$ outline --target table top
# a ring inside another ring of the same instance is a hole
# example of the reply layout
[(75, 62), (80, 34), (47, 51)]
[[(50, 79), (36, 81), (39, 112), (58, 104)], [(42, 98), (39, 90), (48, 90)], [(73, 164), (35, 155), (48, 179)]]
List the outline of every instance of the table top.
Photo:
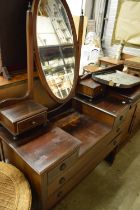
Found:
[(119, 64), (123, 64), (124, 62), (124, 60), (118, 60), (114, 58), (108, 57), (101, 57), (99, 60), (103, 62), (114, 64), (117, 64), (115, 65)]
[(12, 140), (12, 135), (5, 129), (1, 127), (0, 130), (0, 136), (2, 140), (3, 141), (10, 146), (12, 150), (16, 152), (19, 156), (21, 158), (35, 171), (39, 174), (42, 174), (44, 171), (49, 170), (57, 163), (58, 164), (62, 161), (69, 156), (80, 147), (81, 142), (76, 138), (72, 136), (60, 128), (56, 127), (52, 127), (45, 129), (47, 131), (41, 134), (40, 135), (41, 131), (33, 130), (33, 135), (31, 135), (31, 131), (30, 130), (30, 135), (24, 134), (21, 139), (20, 137), (16, 140)]

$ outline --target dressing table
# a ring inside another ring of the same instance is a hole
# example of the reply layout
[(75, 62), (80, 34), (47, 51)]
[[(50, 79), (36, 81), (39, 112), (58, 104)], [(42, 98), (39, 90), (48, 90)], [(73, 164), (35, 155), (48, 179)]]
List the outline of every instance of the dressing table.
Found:
[[(34, 209), (46, 210), (51, 208), (60, 200), (94, 168), (113, 151), (126, 141), (132, 130), (138, 126), (139, 120), (135, 120), (135, 116), (139, 113), (140, 95), (140, 88), (137, 87), (130, 91), (120, 91), (111, 89), (96, 83), (90, 77), (84, 80), (78, 80), (79, 58), (80, 51), (77, 40), (73, 20), (67, 4), (64, 0), (49, 0), (45, 1), (34, 0), (31, 13), (31, 22), (33, 27), (35, 60), (40, 79), (44, 89), (52, 100), (56, 102), (56, 108), (49, 110), (44, 108), (47, 115), (45, 125), (40, 118), (39, 125), (34, 127), (27, 125), (31, 128), (18, 133), (18, 138), (14, 141), (12, 132), (8, 130), (6, 126), (0, 127), (0, 138), (2, 146), (2, 152), (7, 160), (21, 170), (29, 180), (32, 188)], [(84, 88), (77, 89), (77, 83), (84, 86)], [(87, 89), (87, 79), (90, 84)], [(31, 58), (27, 61), (32, 64)]]

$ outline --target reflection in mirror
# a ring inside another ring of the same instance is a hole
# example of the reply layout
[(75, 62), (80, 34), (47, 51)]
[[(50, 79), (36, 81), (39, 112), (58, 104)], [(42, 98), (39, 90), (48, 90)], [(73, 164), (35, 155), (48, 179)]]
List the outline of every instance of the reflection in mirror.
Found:
[(71, 90), (73, 85), (74, 75), (75, 60), (74, 55), (74, 51), (73, 38), (71, 29), (69, 21), (63, 5), (60, 0), (41, 0), (39, 6), (38, 10), (37, 23), (37, 40), (40, 58), (43, 72), (47, 83), (53, 93), (57, 98), (64, 99), (68, 96)]

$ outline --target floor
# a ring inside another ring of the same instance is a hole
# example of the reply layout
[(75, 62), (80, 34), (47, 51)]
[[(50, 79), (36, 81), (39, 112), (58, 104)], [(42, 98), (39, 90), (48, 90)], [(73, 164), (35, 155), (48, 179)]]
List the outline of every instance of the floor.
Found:
[(116, 157), (114, 164), (110, 166), (104, 161), (96, 167), (96, 169), (87, 177), (72, 191), (52, 210), (140, 210), (140, 129), (136, 134), (124, 147), (119, 153)]

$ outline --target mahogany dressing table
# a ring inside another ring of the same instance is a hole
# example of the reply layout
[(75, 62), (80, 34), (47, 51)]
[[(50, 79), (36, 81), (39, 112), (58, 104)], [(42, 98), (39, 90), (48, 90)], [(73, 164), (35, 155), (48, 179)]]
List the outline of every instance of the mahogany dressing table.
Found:
[[(93, 81), (90, 77), (78, 82), (78, 72), (79, 66), (78, 57), (80, 53), (73, 21), (72, 17), (67, 4), (64, 0), (52, 0), (44, 1), (34, 0), (30, 14), (33, 18), (30, 24), (33, 23), (34, 44), (36, 64), (40, 79), (43, 85), (45, 90), (56, 103), (57, 107), (51, 110), (44, 109), (47, 117), (39, 119), (39, 126), (31, 127), (29, 122), (30, 129), (18, 133), (18, 139), (13, 141), (13, 133), (5, 126), (0, 128), (0, 136), (4, 158), (21, 170), (26, 176), (31, 184), (33, 196), (33, 208), (37, 210), (45, 210), (49, 209), (53, 206), (60, 200), (78, 183), (105, 158), (113, 151), (119, 148), (121, 144), (126, 141), (134, 129), (138, 127), (139, 119), (134, 118), (139, 112), (140, 88), (136, 87), (130, 92), (124, 91), (112, 90)], [(84, 92), (82, 88), (77, 88), (77, 82), (84, 87)], [(31, 56), (27, 61), (31, 64), (30, 68), (32, 68)], [(26, 119), (25, 125), (29, 121)], [(45, 125), (43, 119), (47, 121)], [(41, 26), (45, 24), (46, 28)], [(16, 106), (16, 103), (11, 106)]]

